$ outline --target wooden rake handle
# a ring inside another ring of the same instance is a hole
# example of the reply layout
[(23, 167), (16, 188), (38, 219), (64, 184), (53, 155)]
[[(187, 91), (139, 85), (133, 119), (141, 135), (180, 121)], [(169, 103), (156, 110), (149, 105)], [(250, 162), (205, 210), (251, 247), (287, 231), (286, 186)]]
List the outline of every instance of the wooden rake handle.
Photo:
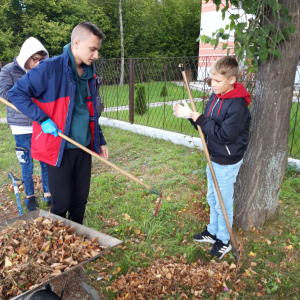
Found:
[[(230, 235), (231, 243), (233, 248), (236, 250), (236, 244), (228, 218), (224, 204), (219, 187), (211, 161), (209, 153), (204, 136), (204, 135), (200, 126), (198, 124), (197, 126), (198, 130), (202, 143), (205, 155), (209, 166), (214, 183), (217, 193), (221, 207), (224, 217), (228, 231)], [(188, 94), (192, 109), (195, 113), (197, 111), (195, 105), (188, 82), (185, 71), (183, 71), (182, 74), (183, 78)]]
[[(62, 138), (76, 146), (84, 151), (88, 153), (97, 159), (108, 165), (129, 178), (148, 189), (149, 190), (153, 193), (160, 195), (160, 192), (159, 192), (151, 187), (132, 175), (125, 171), (120, 168), (102, 157), (94, 152), (78, 143), (67, 136), (59, 132), (58, 131), (58, 135)], [(7, 105), (8, 106), (21, 113), (13, 104), (6, 100), (0, 97), (0, 101)]]

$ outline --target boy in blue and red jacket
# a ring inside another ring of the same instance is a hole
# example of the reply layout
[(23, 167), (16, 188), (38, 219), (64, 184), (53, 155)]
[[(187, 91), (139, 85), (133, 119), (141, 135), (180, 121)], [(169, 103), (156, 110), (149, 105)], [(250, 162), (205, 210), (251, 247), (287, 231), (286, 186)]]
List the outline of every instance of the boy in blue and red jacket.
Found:
[[(211, 75), (213, 92), (208, 101), (203, 114), (194, 111), (193, 113), (185, 101), (184, 106), (177, 104), (174, 105), (174, 113), (176, 117), (188, 118), (195, 127), (200, 126), (204, 134), (214, 170), (224, 203), (230, 224), (232, 227), (233, 217), (233, 204), (234, 184), (240, 168), (243, 162), (243, 156), (248, 146), (249, 129), (251, 117), (248, 107), (251, 101), (251, 97), (242, 84), (236, 83), (236, 79), (239, 71), (238, 63), (233, 57), (225, 56), (216, 61), (211, 67)], [(232, 249), (229, 240), (230, 238), (209, 167), (207, 164), (207, 200), (210, 207), (210, 222), (204, 232), (194, 235), (194, 240), (198, 242), (208, 242), (214, 244), (210, 252), (214, 256), (221, 258)]]
[(8, 94), (10, 100), (21, 112), (34, 121), (33, 128), (31, 149), (32, 157), (48, 164), (48, 179), (52, 199), (51, 212), (65, 218), (68, 212), (68, 219), (82, 224), (89, 191), (91, 170), (91, 155), (58, 137), (58, 130), (82, 145), (89, 148), (107, 159), (108, 152), (103, 134), (98, 124), (101, 110), (97, 109), (100, 101), (99, 90), (99, 82), (92, 62), (98, 58), (98, 53), (104, 36), (98, 27), (88, 22), (82, 22), (73, 29), (71, 37), (71, 43), (65, 46), (63, 54), (41, 62), (38, 67), (34, 68), (15, 84)]

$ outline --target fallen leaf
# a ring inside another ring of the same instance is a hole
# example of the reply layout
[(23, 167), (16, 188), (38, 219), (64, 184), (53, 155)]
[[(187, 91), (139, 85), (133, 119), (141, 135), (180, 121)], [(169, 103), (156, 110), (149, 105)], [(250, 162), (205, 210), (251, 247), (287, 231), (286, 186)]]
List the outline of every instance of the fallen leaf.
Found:
[(11, 267), (12, 265), (12, 263), (10, 259), (6, 256), (5, 259), (5, 267)]
[(275, 278), (276, 282), (279, 284), (281, 284), (281, 282), (279, 278)]
[(45, 219), (42, 223), (42, 224), (47, 225), (47, 224), (51, 224), (51, 221), (49, 219)]

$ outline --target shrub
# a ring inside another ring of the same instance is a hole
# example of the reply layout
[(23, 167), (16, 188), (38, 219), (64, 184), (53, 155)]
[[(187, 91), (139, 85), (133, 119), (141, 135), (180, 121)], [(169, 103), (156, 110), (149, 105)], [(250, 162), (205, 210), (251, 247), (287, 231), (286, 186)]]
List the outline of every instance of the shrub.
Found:
[(143, 115), (147, 112), (146, 95), (146, 90), (144, 85), (138, 84), (137, 86), (136, 84), (136, 89), (135, 106), (135, 113), (139, 115)]
[(166, 85), (164, 85), (161, 90), (160, 96), (162, 97), (166, 97), (168, 94)]

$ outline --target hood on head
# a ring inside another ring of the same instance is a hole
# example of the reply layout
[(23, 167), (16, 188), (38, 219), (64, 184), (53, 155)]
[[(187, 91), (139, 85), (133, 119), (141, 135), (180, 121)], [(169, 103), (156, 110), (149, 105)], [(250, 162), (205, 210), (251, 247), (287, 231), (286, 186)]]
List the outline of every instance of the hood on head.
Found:
[(243, 84), (238, 83), (234, 83), (234, 89), (231, 91), (222, 95), (218, 94), (216, 96), (220, 99), (238, 98), (244, 98), (248, 106), (251, 102), (251, 96), (249, 92), (247, 91), (243, 85)]
[(27, 72), (28, 70), (25, 69), (25, 64), (26, 62), (31, 56), (40, 51), (44, 51), (48, 54), (44, 56), (44, 59), (48, 59), (49, 58), (49, 54), (45, 47), (44, 47), (40, 41), (33, 37), (30, 37), (24, 42), (22, 46), (19, 54), (16, 59), (19, 65), (23, 70)]

